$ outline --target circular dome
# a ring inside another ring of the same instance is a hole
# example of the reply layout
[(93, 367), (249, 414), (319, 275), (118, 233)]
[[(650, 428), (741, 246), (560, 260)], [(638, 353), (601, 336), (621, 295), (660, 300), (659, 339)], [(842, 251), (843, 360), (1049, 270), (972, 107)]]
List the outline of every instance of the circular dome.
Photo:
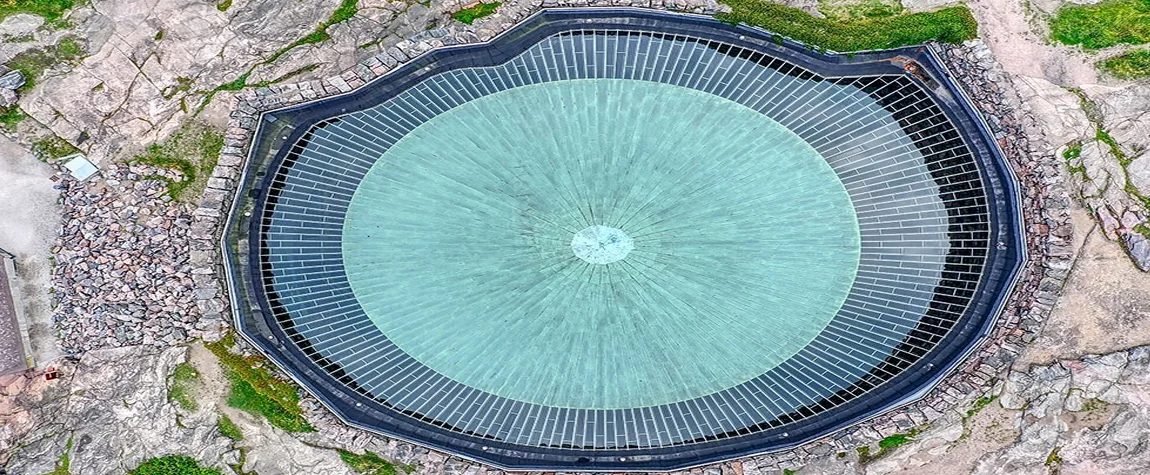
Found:
[[(845, 188), (826, 161), (801, 138), (768, 117), (728, 99), (680, 86), (625, 79), (580, 79), (523, 86), (484, 96), (443, 112), (410, 131), (377, 159), (354, 192), (344, 219), (341, 248), (354, 297), (375, 326), (406, 354), (452, 381), (512, 400), (555, 407), (590, 409), (638, 408), (690, 400), (737, 386), (779, 365), (809, 343), (831, 320), (847, 296), (859, 262), (860, 243), (857, 219)], [(744, 351), (747, 340), (772, 343), (758, 351)]]
[[(335, 412), (353, 424), (501, 466), (519, 469), (670, 469), (792, 446), (822, 436), (917, 397), (957, 364), (987, 332), (1021, 261), (1009, 173), (952, 88), (921, 48), (833, 57), (776, 43), (769, 34), (701, 19), (654, 12), (547, 10), (489, 44), (434, 51), (353, 93), (263, 115), (249, 167), (251, 216), (247, 245), (250, 278), (237, 284), (239, 328)], [(916, 77), (900, 68), (910, 60), (919, 65)]]

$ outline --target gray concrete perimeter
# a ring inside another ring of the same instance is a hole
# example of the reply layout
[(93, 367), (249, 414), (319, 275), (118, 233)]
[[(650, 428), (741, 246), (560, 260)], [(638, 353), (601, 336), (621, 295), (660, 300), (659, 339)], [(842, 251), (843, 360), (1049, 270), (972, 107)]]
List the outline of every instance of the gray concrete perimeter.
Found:
[(5, 137), (0, 136), (0, 246), (15, 255), (19, 271), (15, 277), (12, 290), (21, 306), (26, 330), (30, 336), (31, 355), (36, 362), (48, 362), (61, 355), (55, 340), (50, 295), (51, 247), (56, 235), (61, 214), (57, 199), (59, 194), (49, 177), (54, 173), (51, 167), (36, 160), (27, 150)]

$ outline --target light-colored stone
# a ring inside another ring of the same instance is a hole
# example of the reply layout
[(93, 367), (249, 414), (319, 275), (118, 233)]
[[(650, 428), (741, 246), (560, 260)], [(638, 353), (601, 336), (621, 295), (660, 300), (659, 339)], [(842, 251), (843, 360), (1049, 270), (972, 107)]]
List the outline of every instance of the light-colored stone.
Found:
[(1041, 119), (1041, 124), (1048, 140), (1055, 146), (1061, 145), (1093, 135), (1092, 127), (1086, 115), (1081, 108), (1078, 97), (1064, 88), (1045, 79), (1026, 76), (1016, 76), (1015, 85), (1020, 96), (1028, 104), (1034, 116)]
[(1150, 239), (1139, 233), (1133, 232), (1123, 234), (1122, 239), (1123, 245), (1127, 252), (1138, 268), (1144, 271), (1150, 271)]
[(27, 37), (31, 35), (46, 22), (44, 18), (37, 15), (25, 13), (20, 13), (6, 16), (0, 23), (0, 42), (7, 41), (11, 41), (16, 38)]
[[(1150, 196), (1150, 154), (1145, 153), (1132, 161), (1127, 167), (1127, 170), (1130, 182), (1143, 196)], [(1150, 119), (1146, 121), (1150, 124)]]
[(1103, 127), (1129, 157), (1136, 157), (1150, 148), (1150, 84), (1140, 83), (1120, 87), (1089, 84), (1082, 86), (1083, 92), (1098, 105), (1102, 115)]
[(1060, 358), (1071, 358), (1093, 353), (1100, 354), (1139, 345), (1150, 344), (1150, 275), (1136, 269), (1122, 248), (1104, 237), (1099, 227), (1085, 210), (1078, 209), (1073, 212), (1074, 223), (1081, 236), (1076, 244), (1080, 248), (1066, 285), (1047, 322), (1036, 340), (1028, 347), (1020, 358), (1020, 364), (1045, 364)]
[(49, 382), (38, 374), (32, 379), (22, 378), (8, 381), (8, 385), (0, 389), (0, 428), (0, 455), (0, 465), (5, 465), (11, 473), (49, 473), (70, 442), (71, 473), (75, 475), (101, 475), (127, 472), (148, 458), (176, 453), (189, 455), (207, 465), (224, 468), (238, 459), (238, 453), (231, 449), (230, 442), (214, 429), (214, 414), (204, 419), (192, 417), (177, 419), (175, 406), (168, 402), (168, 376), (185, 357), (187, 349), (173, 348), (161, 351), (136, 347), (94, 351), (85, 355), (78, 365), (61, 365), (62, 378)]

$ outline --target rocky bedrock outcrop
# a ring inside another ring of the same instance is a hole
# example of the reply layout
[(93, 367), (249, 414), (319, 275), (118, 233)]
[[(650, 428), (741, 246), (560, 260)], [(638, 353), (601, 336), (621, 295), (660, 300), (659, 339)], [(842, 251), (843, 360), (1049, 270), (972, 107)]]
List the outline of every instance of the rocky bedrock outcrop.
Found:
[(169, 377), (175, 366), (184, 360), (188, 349), (179, 346), (162, 350), (137, 346), (87, 352), (79, 362), (62, 364), (58, 369), (60, 378), (49, 381), (39, 374), (6, 378), (0, 388), (0, 463), (11, 475), (37, 475), (52, 472), (63, 454), (69, 453), (71, 474), (76, 475), (101, 475), (125, 473), (148, 458), (171, 454), (187, 454), (210, 465), (220, 466), (237, 460), (238, 455), (216, 429), (214, 416), (178, 415), (176, 407), (168, 402)]

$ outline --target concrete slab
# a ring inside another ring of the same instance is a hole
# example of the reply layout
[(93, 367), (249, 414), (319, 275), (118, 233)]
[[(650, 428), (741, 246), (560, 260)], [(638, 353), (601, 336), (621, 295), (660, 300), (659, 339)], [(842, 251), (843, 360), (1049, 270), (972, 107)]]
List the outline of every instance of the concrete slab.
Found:
[(37, 364), (48, 364), (63, 354), (55, 338), (56, 330), (52, 318), (51, 294), (52, 248), (61, 220), (61, 210), (58, 203), (59, 191), (52, 188), (55, 183), (50, 178), (53, 173), (52, 167), (39, 161), (21, 146), (0, 135), (0, 226), (0, 246), (15, 255), (19, 271), (10, 285), (25, 318), (29, 335), (32, 355)]

